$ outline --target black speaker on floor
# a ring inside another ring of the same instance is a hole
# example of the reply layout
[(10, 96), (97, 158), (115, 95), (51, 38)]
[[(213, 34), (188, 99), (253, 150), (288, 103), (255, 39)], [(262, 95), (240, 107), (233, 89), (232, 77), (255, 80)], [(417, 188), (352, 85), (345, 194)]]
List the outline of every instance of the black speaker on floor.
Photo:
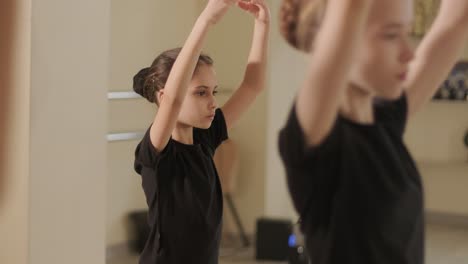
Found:
[(262, 218), (257, 220), (256, 241), (256, 260), (263, 260), (284, 261), (288, 260), (289, 251), (288, 240), (291, 234), (292, 230), (292, 225), (291, 221), (287, 220), (271, 219), (266, 218)]
[(130, 234), (131, 232), (130, 248), (133, 252), (137, 253), (141, 253), (143, 250), (149, 235), (150, 229), (148, 223), (148, 210), (142, 210), (140, 211), (135, 211), (128, 214), (129, 219), (130, 223)]

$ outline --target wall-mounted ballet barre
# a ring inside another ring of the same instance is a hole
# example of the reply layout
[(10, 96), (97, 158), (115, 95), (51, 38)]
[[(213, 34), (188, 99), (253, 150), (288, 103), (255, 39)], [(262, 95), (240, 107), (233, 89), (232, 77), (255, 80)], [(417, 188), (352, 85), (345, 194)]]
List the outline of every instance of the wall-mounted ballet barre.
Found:
[[(134, 140), (138, 140), (142, 138), (144, 134), (143, 132), (127, 132), (125, 133), (111, 133), (107, 134), (107, 141), (110, 142), (123, 141)], [(108, 92), (107, 95), (108, 100), (114, 100), (133, 99), (137, 99), (142, 98), (141, 96), (134, 92), (130, 91), (124, 91), (122, 92)]]
[[(110, 142), (124, 141), (135, 140), (139, 140), (144, 136), (144, 132), (128, 132), (124, 133), (111, 133), (107, 134), (107, 141)], [(134, 99), (138, 99), (142, 98), (141, 96), (134, 92), (130, 91), (123, 91), (121, 92), (108, 92), (107, 95), (108, 100), (119, 100)], [(231, 94), (233, 90), (225, 89), (220, 89), (218, 92), (222, 94)]]
[[(142, 98), (140, 95), (134, 92), (130, 91), (124, 91), (120, 92), (109, 92), (107, 93), (107, 97), (109, 100), (113, 100), (132, 99), (137, 99)], [(232, 90), (228, 89), (221, 89), (217, 91), (221, 94), (229, 94), (233, 92)]]
[(142, 98), (140, 95), (134, 92), (130, 91), (126, 92), (109, 92), (108, 91), (107, 96), (109, 100), (124, 99), (133, 99)]
[(122, 141), (137, 140), (143, 138), (144, 134), (144, 132), (129, 132), (125, 133), (113, 133), (107, 134), (107, 141), (110, 142)]

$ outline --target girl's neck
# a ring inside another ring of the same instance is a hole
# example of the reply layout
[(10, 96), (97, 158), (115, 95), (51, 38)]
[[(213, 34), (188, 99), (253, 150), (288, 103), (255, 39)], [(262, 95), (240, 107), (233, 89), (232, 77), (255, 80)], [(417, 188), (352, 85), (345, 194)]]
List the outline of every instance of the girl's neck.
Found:
[(344, 117), (354, 122), (362, 124), (374, 124), (373, 101), (373, 95), (369, 92), (362, 89), (357, 86), (353, 85), (349, 85), (346, 90), (340, 106), (340, 114)]
[(177, 141), (184, 144), (191, 145), (194, 143), (193, 140), (193, 127), (188, 125), (183, 124), (179, 122), (177, 122), (176, 126), (173, 131), (172, 134), (172, 138)]

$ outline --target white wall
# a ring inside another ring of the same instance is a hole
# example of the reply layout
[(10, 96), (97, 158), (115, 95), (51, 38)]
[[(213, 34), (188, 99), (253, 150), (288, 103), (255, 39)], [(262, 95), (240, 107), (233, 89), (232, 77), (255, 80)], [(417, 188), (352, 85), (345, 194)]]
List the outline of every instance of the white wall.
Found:
[(31, 71), (30, 176), (29, 227), (30, 264), (61, 263), (79, 264), (86, 263), (104, 263), (105, 255), (106, 144), (105, 137), (107, 128), (106, 107), (106, 93), (109, 82), (110, 1), (80, 0), (36, 0), (32, 6), (32, 46)]

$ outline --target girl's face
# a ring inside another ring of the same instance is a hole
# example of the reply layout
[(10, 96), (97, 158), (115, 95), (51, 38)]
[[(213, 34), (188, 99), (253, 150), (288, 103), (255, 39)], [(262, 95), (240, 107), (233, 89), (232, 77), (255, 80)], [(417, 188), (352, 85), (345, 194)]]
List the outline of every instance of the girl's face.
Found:
[(215, 97), (218, 88), (216, 75), (213, 66), (202, 64), (197, 67), (195, 71), (189, 86), (187, 94), (182, 106), (178, 121), (183, 124), (189, 126), (205, 129), (210, 127), (214, 117), (217, 104)]
[(375, 96), (388, 99), (393, 99), (397, 98), (402, 94), (404, 81), (408, 70), (408, 66), (414, 55), (413, 49), (409, 35), (412, 26), (413, 16), (413, 0), (380, 0), (375, 1), (371, 9), (369, 20), (365, 32), (364, 38), (351, 74), (351, 83)]

